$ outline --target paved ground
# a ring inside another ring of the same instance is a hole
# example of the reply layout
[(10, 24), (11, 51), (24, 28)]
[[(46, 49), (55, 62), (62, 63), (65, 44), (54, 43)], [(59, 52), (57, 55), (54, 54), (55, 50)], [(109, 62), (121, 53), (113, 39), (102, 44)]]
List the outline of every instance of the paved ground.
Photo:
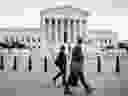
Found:
[[(1, 73), (0, 76), (1, 77), (0, 81), (0, 85), (1, 89), (0, 90), (5, 90), (6, 91), (4, 91), (2, 91), (4, 95), (1, 96), (36, 96), (38, 93), (38, 96), (42, 96), (42, 94), (45, 94), (45, 96), (51, 96), (49, 95), (56, 96), (63, 96), (63, 87), (61, 88), (56, 88), (50, 79), (49, 75), (44, 73), (45, 74), (41, 73), (16, 73), (12, 72), (14, 73)], [(128, 84), (127, 80), (119, 80), (121, 79), (116, 76), (113, 76), (113, 78), (116, 80), (112, 80), (112, 75), (112, 74), (105, 73), (99, 74), (93, 75), (95, 74), (88, 73), (89, 76), (86, 77), (89, 81), (93, 87), (97, 88), (96, 91), (96, 95), (89, 95), (92, 96), (120, 96), (121, 93), (121, 96), (125, 96), (124, 93), (127, 94), (128, 94)], [(86, 96), (83, 90), (83, 88), (77, 87), (78, 88), (73, 88), (73, 95), (71, 96), (81, 96), (77, 94), (82, 94)], [(7, 91), (8, 89), (11, 95), (7, 94), (6, 92), (9, 92)], [(18, 95), (13, 95), (16, 94)]]

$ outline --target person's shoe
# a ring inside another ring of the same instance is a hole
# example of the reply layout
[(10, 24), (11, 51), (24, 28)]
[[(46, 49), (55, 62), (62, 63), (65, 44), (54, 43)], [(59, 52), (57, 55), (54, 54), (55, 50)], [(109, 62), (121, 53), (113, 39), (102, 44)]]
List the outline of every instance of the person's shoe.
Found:
[(86, 91), (88, 94), (92, 94), (93, 91), (97, 89), (95, 88), (90, 88), (86, 89)]
[(60, 88), (64, 86), (61, 84), (56, 85), (57, 88)]
[(69, 88), (64, 88), (64, 94), (66, 95), (67, 94), (71, 95), (72, 93), (71, 89)]
[(67, 94), (71, 95), (73, 93), (69, 90), (64, 90), (64, 95), (69, 95)]
[(91, 89), (89, 88), (85, 90), (87, 91), (86, 92), (89, 94), (91, 93)]
[(80, 85), (77, 83), (74, 83), (70, 84), (74, 87), (76, 87)]
[(56, 86), (56, 80), (52, 79), (54, 80), (52, 80), (54, 85)]

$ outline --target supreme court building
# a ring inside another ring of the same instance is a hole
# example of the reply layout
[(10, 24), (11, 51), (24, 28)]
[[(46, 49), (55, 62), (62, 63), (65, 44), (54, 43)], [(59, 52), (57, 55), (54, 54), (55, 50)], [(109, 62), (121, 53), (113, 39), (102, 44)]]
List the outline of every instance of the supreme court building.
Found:
[[(74, 8), (71, 6), (67, 5), (63, 6), (58, 6), (55, 8), (51, 8), (45, 9), (40, 11), (40, 15), (41, 19), (40, 24), (41, 44), (40, 51), (41, 56), (46, 55), (50, 55), (51, 59), (52, 60), (54, 60), (54, 56), (56, 55), (55, 50), (62, 44), (69, 44), (69, 42), (72, 46), (76, 41), (76, 37), (79, 36), (80, 36), (83, 38), (84, 42), (84, 47), (86, 44), (85, 51), (85, 56), (87, 53), (91, 53), (90, 55), (93, 55), (93, 59), (92, 56), (88, 58), (88, 63), (92, 63), (93, 67), (90, 68), (86, 67), (88, 71), (92, 71), (89, 69), (91, 69), (96, 72), (97, 68), (96, 62), (96, 50), (98, 50), (98, 48), (102, 48), (107, 45), (113, 45), (113, 43), (116, 47), (117, 39), (119, 38), (117, 38), (118, 36), (116, 32), (112, 32), (112, 29), (102, 30), (88, 30), (88, 26), (87, 25), (88, 21), (88, 17), (92, 15), (92, 14), (89, 10), (85, 10), (78, 8)], [(88, 47), (88, 52), (86, 52), (87, 47)], [(88, 46), (90, 46), (93, 45), (93, 48)], [(107, 69), (104, 70), (110, 70), (111, 68)], [(44, 52), (47, 52), (45, 55)], [(53, 63), (55, 61), (53, 61), (51, 62)], [(89, 54), (87, 55), (89, 56)], [(105, 65), (104, 63), (103, 65)], [(105, 66), (104, 67), (105, 69)], [(93, 68), (95, 69), (92, 69)]]
[(102, 47), (108, 44), (112, 44), (116, 42), (117, 38), (117, 33), (112, 33), (112, 29), (102, 30), (88, 30), (88, 26), (87, 25), (88, 21), (88, 17), (92, 15), (92, 14), (89, 10), (85, 10), (78, 8), (73, 8), (73, 7), (69, 5), (65, 6), (67, 5), (63, 6), (58, 6), (55, 8), (51, 8), (45, 9), (40, 11), (40, 15), (41, 19), (40, 24), (41, 38), (42, 40), (41, 45), (41, 49), (44, 46), (51, 49), (51, 48), (55, 48), (59, 46), (60, 44), (67, 43), (71, 43), (71, 44), (75, 43), (76, 39), (77, 36), (81, 36), (85, 42), (91, 41), (96, 43), (95, 46), (98, 47)]
[[(71, 6), (67, 5), (63, 6), (57, 6), (56, 8), (52, 8), (44, 9), (40, 11), (40, 27), (38, 28), (0, 28), (1, 36), (1, 42), (5, 42), (6, 40), (7, 39), (11, 41), (13, 39), (17, 40), (18, 42), (22, 42), (22, 44), (24, 44), (28, 46), (32, 49), (32, 56), (33, 72), (39, 72), (44, 69), (43, 63), (43, 59), (41, 59), (45, 56), (48, 56), (50, 60), (49, 59), (48, 65), (48, 72), (50, 72), (51, 71), (53, 67), (49, 67), (54, 65), (53, 62), (54, 58), (56, 54), (56, 49), (62, 44), (70, 43), (71, 45), (75, 43), (76, 42), (76, 38), (77, 36), (81, 36), (83, 39), (85, 44), (83, 44), (89, 46), (93, 45), (93, 49), (100, 48), (109, 44), (115, 44), (116, 46), (117, 37), (117, 33), (113, 33), (111, 29), (105, 30), (88, 30), (88, 26), (87, 25), (88, 21), (88, 17), (92, 15), (92, 14), (89, 10), (85, 10), (78, 8), (74, 8)], [(96, 54), (94, 50), (92, 52), (91, 48), (87, 48), (89, 49), (91, 53)], [(22, 59), (25, 56), (21, 56)], [(22, 63), (23, 61), (24, 60), (20, 60), (21, 62)], [(24, 66), (21, 70), (22, 72), (23, 70)], [(13, 53), (12, 58), (14, 55)], [(24, 65), (23, 64), (19, 64), (22, 65)]]

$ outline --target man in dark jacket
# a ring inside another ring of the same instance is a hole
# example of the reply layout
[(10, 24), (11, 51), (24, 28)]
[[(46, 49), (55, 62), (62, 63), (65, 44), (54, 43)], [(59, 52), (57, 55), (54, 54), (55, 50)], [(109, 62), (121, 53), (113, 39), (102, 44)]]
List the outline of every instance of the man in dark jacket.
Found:
[(55, 63), (57, 67), (58, 67), (60, 71), (53, 79), (53, 80), (56, 84), (56, 79), (60, 77), (61, 76), (63, 76), (62, 83), (64, 86), (66, 81), (65, 79), (66, 69), (65, 69), (67, 61), (66, 63), (66, 60), (65, 47), (63, 44), (60, 49), (60, 52), (59, 52), (57, 57), (56, 58)]
[(84, 73), (82, 72), (83, 68), (82, 70), (84, 62), (84, 57), (81, 46), (82, 42), (82, 39), (80, 38), (78, 38), (76, 46), (73, 48), (72, 53), (71, 67), (70, 68), (71, 73), (70, 74), (68, 83), (72, 85), (70, 86), (77, 86), (79, 78), (81, 82), (88, 93), (92, 93), (90, 92), (92, 91), (89, 85), (85, 82), (84, 77)]

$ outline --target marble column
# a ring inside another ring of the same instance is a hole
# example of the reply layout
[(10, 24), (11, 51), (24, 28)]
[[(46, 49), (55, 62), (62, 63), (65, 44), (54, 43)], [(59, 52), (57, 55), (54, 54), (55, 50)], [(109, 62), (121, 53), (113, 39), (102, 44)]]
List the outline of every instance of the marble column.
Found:
[[(28, 67), (29, 63), (28, 60), (28, 56), (24, 56), (23, 59), (24, 59), (23, 62), (23, 66), (21, 67), (24, 67), (24, 72), (28, 72)], [(32, 61), (31, 62), (32, 64)], [(33, 65), (32, 66), (33, 68)]]
[(3, 71), (4, 69), (5, 64), (4, 63), (4, 56), (0, 56), (0, 71)]
[(64, 18), (59, 18), (58, 23), (59, 23), (58, 26), (58, 34), (57, 32), (58, 36), (58, 42), (61, 43), (63, 42), (64, 44)]
[[(40, 58), (42, 58), (46, 55), (47, 55), (46, 48), (48, 37), (48, 25), (49, 21), (48, 21), (47, 17), (44, 16), (42, 17), (41, 18), (40, 31), (41, 31), (40, 34), (40, 51), (39, 49), (40, 53)], [(42, 59), (40, 61), (41, 69), (44, 69), (43, 66), (44, 68), (44, 65), (42, 61)], [(36, 65), (34, 64), (33, 63), (33, 59), (32, 61), (32, 66)], [(44, 70), (42, 70), (42, 71), (43, 71)]]
[(80, 17), (79, 21), (80, 19), (79, 24), (79, 32), (81, 33), (79, 33), (81, 37), (83, 37), (82, 32), (83, 32), (82, 27), (82, 19)]
[(48, 31), (49, 42), (48, 42), (50, 45), (52, 38), (52, 18), (49, 18), (49, 22)]
[(105, 40), (103, 40), (103, 47), (107, 46), (106, 45)]
[(56, 23), (56, 19), (54, 18), (50, 19), (52, 20), (51, 23), (52, 23), (50, 33), (51, 31), (50, 35), (51, 33), (51, 42), (55, 43), (55, 38), (56, 40), (55, 35), (55, 31)]
[(60, 42), (62, 42), (62, 29), (61, 29), (63, 26), (62, 19), (60, 17), (57, 21), (57, 30), (56, 35), (57, 43)]
[(75, 20), (73, 18), (74, 22), (73, 24), (74, 36), (74, 42), (76, 42), (77, 32), (77, 24)]
[[(40, 40), (41, 38), (40, 42), (41, 46), (40, 51), (36, 51), (39, 49), (36, 49), (32, 50), (32, 64), (33, 66), (32, 72), (36, 72), (45, 71), (43, 70), (44, 68), (44, 64), (43, 59), (41, 62), (40, 58), (44, 58), (44, 56), (48, 56), (49, 54), (49, 49), (48, 51), (49, 43), (49, 36), (50, 38), (49, 33), (49, 26), (51, 22), (50, 23), (50, 18), (47, 16), (43, 16), (42, 19), (41, 24), (40, 28), (41, 27), (40, 37), (41, 36)], [(37, 55), (35, 59), (35, 55), (33, 55), (34, 54), (40, 54), (40, 57), (37, 58), (38, 55)], [(38, 64), (36, 63), (39, 62)]]
[(68, 39), (67, 43), (71, 42), (71, 25), (70, 27), (71, 23), (70, 25), (70, 20), (71, 19), (67, 18), (67, 27)]
[(45, 37), (47, 41), (49, 38), (49, 34), (48, 29), (49, 23), (50, 23), (48, 18), (46, 16), (45, 19), (44, 24), (45, 22), (44, 26), (45, 24), (44, 28), (45, 26)]
[(101, 58), (98, 54), (97, 59), (97, 72), (101, 72)]
[(47, 72), (47, 56), (45, 56), (44, 59), (44, 72)]
[(14, 56), (14, 59), (13, 64), (14, 62), (13, 66), (13, 70), (16, 71), (17, 71), (17, 59), (16, 61), (17, 57), (18, 56)]
[(87, 26), (86, 22), (88, 22), (84, 19), (82, 19), (81, 21), (81, 25), (82, 29), (81, 27), (82, 35), (83, 39), (87, 41), (88, 40), (87, 35)]
[(55, 45), (57, 45), (58, 41), (58, 35), (57, 37), (58, 33), (58, 25), (60, 27), (58, 23), (60, 23), (58, 20), (58, 18), (56, 18), (55, 23), (55, 28), (54, 32), (56, 32), (54, 34), (55, 38), (54, 36), (55, 40)]
[(104, 40), (100, 40), (100, 48), (104, 48), (103, 47)]
[(49, 19), (48, 30), (48, 44), (51, 43), (52, 36), (51, 32), (52, 34), (52, 19), (51, 18), (47, 18)]
[(77, 25), (76, 29), (77, 28), (76, 30), (77, 34), (77, 36), (80, 36), (80, 20), (78, 19), (75, 21)]
[(120, 57), (118, 56), (116, 56), (116, 61), (115, 72), (120, 72)]
[(68, 39), (68, 28), (67, 30), (68, 26), (68, 21), (65, 17), (64, 20), (64, 43), (67, 43)]
[(70, 30), (71, 34), (70, 32), (71, 43), (75, 42), (74, 41), (74, 20), (72, 18), (70, 21), (71, 32)]
[(31, 72), (33, 68), (32, 63), (32, 57), (31, 56), (27, 56), (28, 62), (28, 71)]

